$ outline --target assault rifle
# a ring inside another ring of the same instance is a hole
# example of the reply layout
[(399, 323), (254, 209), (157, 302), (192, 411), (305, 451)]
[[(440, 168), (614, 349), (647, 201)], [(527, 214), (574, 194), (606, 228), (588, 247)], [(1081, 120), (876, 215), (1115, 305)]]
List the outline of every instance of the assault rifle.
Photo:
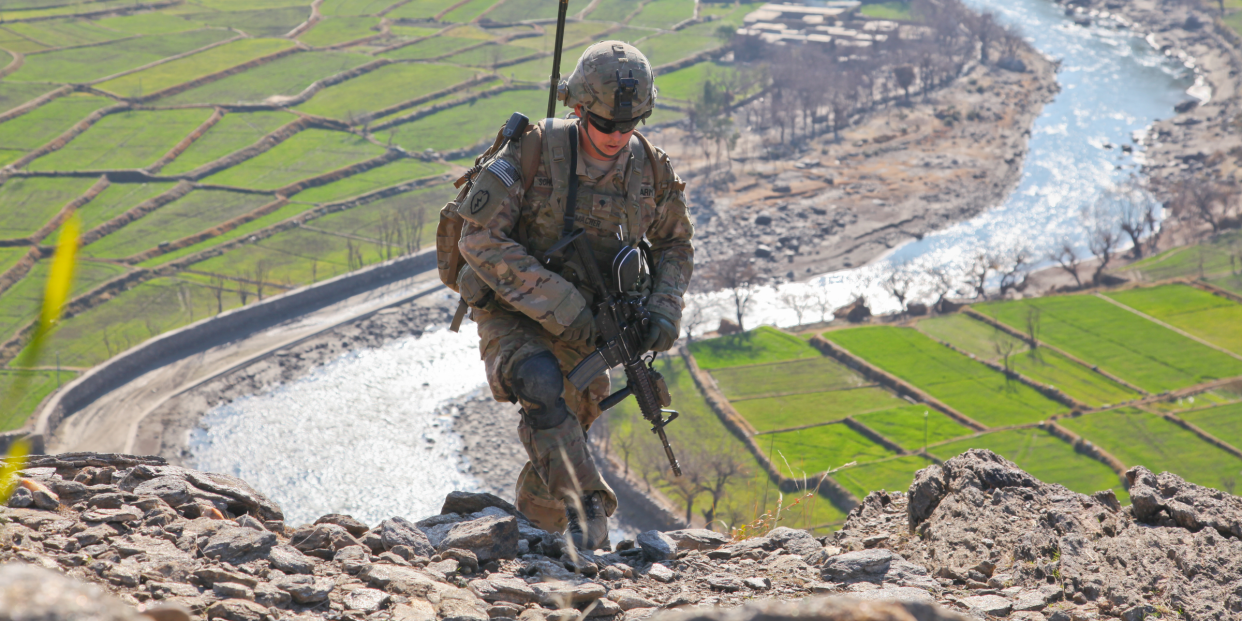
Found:
[[(578, 176), (570, 173), (564, 232), (561, 238), (545, 252), (545, 258), (557, 259), (572, 245), (596, 294), (595, 321), (598, 347), (568, 374), (569, 381), (579, 390), (584, 390), (600, 374), (619, 365), (625, 369), (628, 385), (600, 402), (601, 409), (606, 410), (633, 394), (645, 419), (652, 424), (652, 432), (658, 434), (674, 474), (681, 477), (681, 469), (663, 429), (680, 415), (675, 410), (663, 409), (672, 402), (662, 378), (652, 365), (654, 354), (648, 358), (641, 346), (651, 324), (650, 317), (645, 307), (646, 298), (629, 294), (625, 290), (638, 282), (643, 256), (637, 247), (627, 245), (614, 258), (609, 275), (613, 286), (608, 286), (582, 228), (576, 228), (574, 218)], [(570, 162), (577, 162), (577, 127), (570, 127)]]

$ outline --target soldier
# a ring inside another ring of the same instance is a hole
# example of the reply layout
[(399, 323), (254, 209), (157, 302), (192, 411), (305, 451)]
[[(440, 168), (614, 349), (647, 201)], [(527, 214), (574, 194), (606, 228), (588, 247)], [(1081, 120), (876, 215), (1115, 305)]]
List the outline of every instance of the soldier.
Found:
[[(656, 96), (653, 72), (646, 57), (634, 47), (615, 40), (589, 46), (568, 78), (558, 85), (559, 98), (575, 114), (534, 124), (484, 162), (456, 211), (465, 220), (458, 246), (465, 263), (457, 282), (476, 322), (488, 380), (495, 399), (520, 403), (519, 435), (531, 459), (520, 474), (516, 490), (518, 508), (539, 527), (552, 532), (567, 531), (578, 549), (593, 550), (608, 546), (607, 517), (617, 509), (617, 497), (600, 476), (587, 448), (586, 431), (601, 414), (599, 403), (610, 391), (606, 373), (579, 392), (564, 375), (595, 349), (594, 292), (575, 253), (547, 253), (567, 230), (583, 228), (596, 261), (604, 273), (620, 250), (649, 244), (648, 264), (636, 283), (625, 283), (630, 290), (645, 294), (652, 323), (643, 350), (668, 351), (678, 336), (684, 293), (692, 273), (692, 231), (681, 183), (664, 152), (654, 148), (634, 129), (652, 113)], [(576, 189), (572, 221), (565, 221), (567, 197)]]

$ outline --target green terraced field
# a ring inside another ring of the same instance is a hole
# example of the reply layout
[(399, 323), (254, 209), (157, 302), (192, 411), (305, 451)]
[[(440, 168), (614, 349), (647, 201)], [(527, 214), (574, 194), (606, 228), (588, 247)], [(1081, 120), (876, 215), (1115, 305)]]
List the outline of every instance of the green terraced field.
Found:
[(390, 0), (327, 0), (320, 6), (320, 11), (323, 15), (332, 16), (355, 16), (374, 15), (395, 4)]
[(322, 174), (382, 155), (384, 148), (369, 142), (363, 138), (349, 133), (314, 129), (310, 129), (297, 134), (268, 151), (228, 169), (203, 179), (204, 183), (263, 190), (274, 190), (295, 182)]
[(182, 109), (138, 112), (128, 111), (108, 115), (64, 147), (32, 162), (28, 168), (38, 171), (107, 170), (141, 168), (154, 163), (211, 116), (211, 111), (199, 109)]
[[(306, 225), (315, 229), (292, 229), (232, 250), (193, 265), (193, 270), (234, 276), (251, 273), (262, 260), (271, 267), (270, 281), (280, 283), (307, 284), (345, 273), (348, 269), (348, 239), (343, 234), (376, 241), (352, 241), (361, 248), (364, 261), (368, 265), (386, 258), (386, 250), (379, 242), (378, 222), (383, 218), (391, 216), (395, 210), (418, 209), (424, 212), (427, 225), (422, 229), (421, 240), (424, 248), (434, 242), (435, 229), (433, 215), (456, 194), (450, 183), (385, 199), (310, 221)], [(196, 252), (210, 246), (205, 243), (198, 245)], [(309, 205), (299, 204), (300, 209), (308, 209)]]
[(54, 89), (48, 85), (40, 84), (13, 82), (0, 82), (0, 112), (5, 112), (22, 104), (32, 100)]
[(942, 346), (916, 330), (905, 328), (876, 327), (838, 330), (825, 333), (825, 337), (875, 365), (907, 381), (982, 424), (995, 427), (1036, 422), (1068, 409), (1015, 380), (1007, 380), (1004, 375), (978, 362)]
[[(141, 203), (173, 188), (175, 183), (147, 183), (121, 184), (113, 183), (91, 201), (77, 211), (83, 231), (88, 231), (117, 217)], [(46, 244), (54, 244), (59, 238), (59, 229), (46, 240)]]
[(1213, 436), (1237, 448), (1242, 445), (1242, 404), (1233, 404), (1186, 412), (1178, 414), (1180, 418), (1197, 426)]
[(828, 391), (861, 386), (867, 383), (863, 378), (832, 359), (823, 357), (745, 366), (712, 369), (711, 374), (727, 398), (735, 400), (778, 395)]
[(383, 53), (381, 57), (396, 60), (439, 59), (453, 54), (467, 47), (481, 44), (480, 40), (443, 35), (437, 37), (426, 39)]
[(134, 35), (158, 35), (176, 33), (199, 28), (201, 24), (177, 16), (156, 12), (146, 12), (99, 19), (95, 22), (103, 27)]
[(156, 267), (198, 253), (239, 238), (243, 238), (263, 229), (299, 215), (314, 208), (314, 206), (298, 202), (292, 202), (266, 215), (241, 225), (229, 231), (190, 246), (158, 255), (138, 264), (139, 267)]
[(93, 112), (112, 104), (111, 100), (101, 97), (75, 94), (56, 99), (51, 102), (8, 122), (0, 124), (0, 145), (21, 151), (33, 150), (46, 144), (56, 138)]
[(232, 219), (246, 214), (271, 201), (269, 196), (221, 191), (197, 190), (131, 223), (96, 242), (84, 247), (81, 251), (84, 256), (117, 259), (128, 257), (155, 248), (165, 242), (172, 242), (187, 236), (202, 232)]
[(277, 39), (242, 39), (182, 58), (98, 84), (99, 89), (124, 97), (140, 97), (209, 75), (279, 51), (293, 46), (293, 42)]
[[(48, 261), (41, 261), (34, 266), (26, 277), (0, 294), (0, 334), (6, 339), (37, 318), (45, 290), (47, 276), (49, 268)], [(92, 262), (80, 262), (76, 268), (71, 296), (79, 295), (125, 272), (123, 267)]]
[(110, 302), (63, 321), (45, 345), (46, 351), (59, 351), (62, 365), (88, 367), (103, 361), (130, 347), (137, 345), (161, 333), (216, 314), (216, 299), (210, 288), (192, 282), (168, 278), (160, 278), (146, 282), (120, 293)]
[(1197, 337), (1236, 353), (1242, 354), (1242, 306), (1230, 300), (1185, 284), (1175, 284), (1158, 287), (1133, 289), (1108, 293), (1109, 297), (1127, 306), (1171, 325)]
[(881, 388), (867, 387), (858, 389), (798, 394), (779, 397), (732, 401), (733, 407), (760, 432), (818, 424), (842, 419), (847, 416), (880, 410), (895, 408), (907, 403)]
[(445, 165), (413, 159), (402, 159), (329, 184), (309, 189), (295, 195), (298, 201), (325, 204), (352, 198), (379, 189), (391, 187), (411, 180), (424, 178), (443, 173), (449, 168)]
[(52, 178), (12, 178), (0, 186), (0, 204), (6, 207), (0, 211), (0, 239), (15, 239), (28, 237), (52, 220), (67, 203), (79, 197), (95, 183), (96, 179), (86, 178), (56, 179)]
[[(36, 371), (6, 370), (0, 372), (0, 399), (6, 399), (16, 383), (20, 383), (24, 390), (16, 408), (0, 414), (0, 432), (18, 429), (25, 423), (27, 413), (33, 411), (42, 400), (58, 387), (58, 374), (54, 371)], [(59, 374), (59, 384), (67, 383), (77, 376), (76, 372), (63, 370)]]
[(302, 4), (298, 7), (289, 6), (254, 10), (237, 10), (213, 13), (193, 13), (186, 15), (186, 18), (215, 26), (242, 30), (255, 37), (280, 37), (291, 31), (309, 17), (309, 5), (301, 2), (285, 2), (284, 4)]
[[(665, 375), (675, 406), (682, 416), (669, 427), (667, 433), (684, 467), (691, 463), (699, 467), (723, 455), (731, 456), (744, 468), (744, 476), (732, 479), (727, 487), (727, 494), (715, 517), (731, 527), (751, 522), (755, 517), (775, 507), (779, 493), (746, 447), (730, 433), (711, 410), (698, 392), (683, 361), (679, 358), (663, 357), (657, 363), (657, 369)], [(635, 469), (644, 463), (663, 464), (665, 459), (658, 442), (642, 420), (634, 401), (630, 398), (604, 414), (612, 451)], [(788, 514), (782, 525), (793, 527), (806, 527), (838, 523), (844, 520), (845, 514), (822, 497), (815, 496)], [(697, 515), (710, 503), (705, 496), (699, 495), (692, 506), (692, 512)], [(661, 486), (668, 496), (684, 508), (686, 504), (665, 486)]]
[(654, 0), (645, 4), (639, 14), (629, 22), (632, 26), (655, 28), (668, 28), (693, 16), (695, 2), (691, 0)]
[(28, 57), (20, 70), (4, 79), (12, 81), (88, 82), (140, 67), (167, 57), (188, 52), (237, 36), (232, 31), (218, 29), (205, 29), (184, 33), (151, 36), (122, 40), (99, 46), (54, 51)]
[(283, 112), (257, 112), (253, 113), (229, 113), (193, 143), (172, 162), (161, 170), (162, 175), (176, 175), (190, 172), (194, 169), (256, 143), (266, 135), (286, 124), (295, 120), (296, 116)]
[(412, 2), (399, 7), (388, 13), (388, 17), (395, 19), (409, 19), (413, 20), (433, 18), (456, 4), (459, 0), (421, 0), (418, 2)]
[(1028, 308), (1040, 309), (1040, 339), (1083, 360), (1094, 363), (1129, 382), (1154, 393), (1185, 387), (1219, 378), (1242, 375), (1242, 361), (1203, 345), (1091, 295), (1075, 295), (983, 304), (976, 309), (1012, 326), (1025, 326)]
[(330, 17), (322, 20), (309, 30), (298, 38), (301, 42), (314, 47), (324, 47), (336, 45), (372, 36), (379, 34), (379, 19), (371, 17)]
[(893, 1), (886, 2), (876, 2), (864, 4), (860, 9), (861, 14), (880, 19), (891, 20), (911, 21), (913, 18), (911, 14), (909, 2)]
[(938, 458), (946, 460), (972, 448), (988, 449), (1014, 462), (1020, 467), (1042, 481), (1060, 484), (1074, 491), (1086, 494), (1105, 489), (1113, 489), (1123, 502), (1128, 502), (1128, 497), (1116, 473), (1100, 462), (1075, 452), (1071, 445), (1038, 428), (1026, 428), (989, 433), (932, 447), (929, 451)]
[(4, 273), (18, 263), (24, 257), (28, 254), (30, 248), (22, 247), (0, 247), (0, 274)]
[(205, 103), (261, 102), (270, 97), (291, 97), (299, 94), (313, 83), (374, 60), (368, 56), (354, 53), (317, 51), (293, 54), (249, 70), (160, 100), (161, 105)]
[(893, 452), (876, 443), (843, 423), (837, 423), (798, 430), (757, 436), (756, 440), (772, 462), (781, 467), (782, 471), (791, 470), (796, 478), (802, 478), (804, 474), (812, 480), (815, 474), (846, 464), (851, 461), (868, 462), (892, 456)]
[(1055, 387), (1070, 396), (1093, 407), (1115, 404), (1137, 398), (1139, 394), (1050, 350), (1029, 351), (1025, 342), (965, 314), (952, 314), (919, 321), (917, 326), (920, 331), (938, 340), (947, 342), (982, 359), (1000, 362), (1005, 348), (1012, 347), (1011, 363), (1013, 370), (1034, 381)]
[(1062, 425), (1096, 444), (1122, 461), (1127, 466), (1142, 465), (1157, 473), (1164, 471), (1172, 472), (1193, 483), (1219, 489), (1226, 489), (1242, 475), (1242, 460), (1208, 443), (1191, 432), (1159, 416), (1131, 408), (1094, 413), (1059, 421)]
[(907, 405), (896, 408), (853, 415), (852, 418), (909, 451), (922, 450), (924, 446), (935, 444), (974, 433), (974, 430), (964, 426), (942, 413), (924, 405)]
[(1126, 267), (1127, 270), (1135, 270), (1141, 272), (1146, 280), (1152, 281), (1182, 277), (1191, 277), (1195, 278), (1230, 275), (1234, 268), (1229, 257), (1235, 252), (1234, 247), (1242, 237), (1242, 233), (1236, 231), (1223, 234), (1197, 245), (1176, 247), (1134, 263)]
[(446, 89), (474, 77), (473, 72), (465, 71), (458, 67), (438, 64), (392, 64), (326, 89), (318, 94), (308, 103), (296, 108), (305, 113), (345, 120)]
[(548, 94), (544, 90), (514, 90), (484, 98), (396, 127), (392, 135), (395, 143), (412, 152), (421, 152), (428, 148), (438, 151), (446, 151), (468, 147), (487, 141), (489, 145), (497, 130), (514, 111), (522, 112), (531, 118), (542, 118), (537, 112), (541, 108), (546, 111)]
[(690, 351), (701, 369), (715, 369), (799, 359), (820, 357), (820, 353), (804, 341), (795, 336), (770, 327), (765, 326), (739, 334), (696, 341), (690, 344)]
[(865, 498), (871, 491), (907, 492), (917, 471), (934, 463), (922, 456), (908, 455), (876, 462), (862, 464), (845, 469), (831, 475), (835, 480), (860, 499)]

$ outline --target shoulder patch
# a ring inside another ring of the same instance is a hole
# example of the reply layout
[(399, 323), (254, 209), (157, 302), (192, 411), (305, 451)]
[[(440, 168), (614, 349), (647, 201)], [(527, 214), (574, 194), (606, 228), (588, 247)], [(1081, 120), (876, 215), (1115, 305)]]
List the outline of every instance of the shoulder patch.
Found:
[(655, 194), (655, 190), (652, 186), (644, 184), (640, 189), (640, 196), (643, 198), (653, 198)]
[(545, 187), (549, 188), (553, 187), (553, 183), (551, 177), (536, 176), (533, 181), (534, 186), (539, 187)]
[(499, 177), (506, 187), (509, 187), (516, 183), (519, 177), (517, 169), (506, 159), (501, 158), (495, 160), (489, 165), (487, 170)]
[(508, 202), (509, 193), (499, 175), (488, 174), (479, 176), (463, 201), (458, 208), (458, 214), (477, 225), (485, 227)]

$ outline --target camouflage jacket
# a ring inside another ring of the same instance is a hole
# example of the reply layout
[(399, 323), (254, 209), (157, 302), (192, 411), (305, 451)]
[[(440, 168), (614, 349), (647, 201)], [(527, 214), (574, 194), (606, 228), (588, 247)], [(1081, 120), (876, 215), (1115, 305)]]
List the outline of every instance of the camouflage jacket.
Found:
[[(542, 132), (542, 151), (537, 171), (528, 191), (520, 178), (520, 142), (509, 143), (484, 165), (457, 211), (466, 221), (458, 246), (467, 265), (495, 294), (495, 304), (502, 309), (522, 312), (558, 336), (593, 299), (586, 275), (573, 252), (568, 252), (558, 274), (541, 264), (543, 253), (561, 238), (570, 169), (568, 129), (574, 120), (550, 119), (531, 130)], [(655, 273), (646, 278), (649, 309), (679, 324), (684, 294), (693, 270), (692, 226), (687, 213), (683, 183), (676, 177), (666, 153), (655, 148), (656, 162), (650, 162), (637, 136), (619, 156), (614, 171), (592, 186), (580, 173), (575, 214), (576, 226), (584, 229), (602, 272), (606, 273), (613, 257), (623, 245), (636, 244), (645, 236), (651, 245)], [(652, 165), (661, 167), (660, 187), (656, 187)], [(579, 163), (577, 172), (586, 173)]]

